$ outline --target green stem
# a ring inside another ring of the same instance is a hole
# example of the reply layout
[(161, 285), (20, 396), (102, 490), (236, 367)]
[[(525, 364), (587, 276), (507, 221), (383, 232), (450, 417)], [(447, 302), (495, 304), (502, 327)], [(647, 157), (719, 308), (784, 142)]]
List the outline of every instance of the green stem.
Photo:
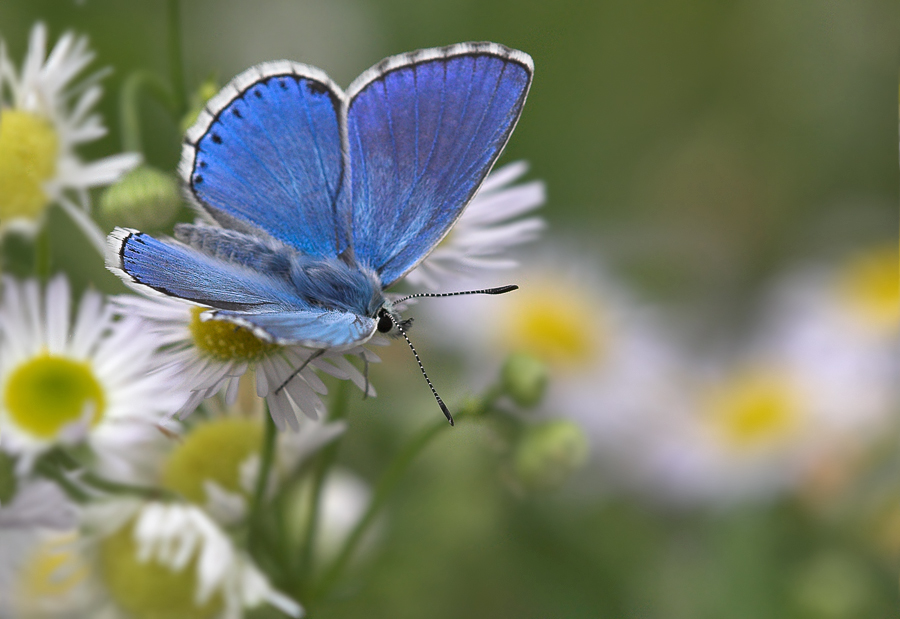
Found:
[[(311, 579), (313, 559), (314, 542), (318, 526), (318, 518), (324, 482), (337, 457), (340, 444), (340, 436), (325, 447), (318, 458), (313, 476), (309, 505), (308, 519), (302, 540), (299, 563), (297, 573), (301, 575), (298, 580), (302, 582), (306, 579)], [(333, 396), (329, 413), (329, 421), (334, 422), (346, 417), (350, 390), (349, 380), (340, 381)]]
[(172, 499), (177, 498), (174, 494), (164, 489), (160, 488), (139, 486), (110, 480), (101, 477), (90, 471), (84, 471), (84, 467), (79, 461), (63, 448), (58, 447), (46, 454), (42, 460), (42, 464), (50, 469), (62, 472), (79, 470), (83, 471), (78, 477), (80, 482), (95, 489), (112, 494), (128, 494), (153, 499), (167, 498)]
[(74, 501), (78, 503), (85, 503), (90, 500), (91, 495), (67, 477), (61, 469), (50, 462), (42, 459), (37, 462), (34, 469), (42, 476), (58, 484), (63, 491)]
[(161, 498), (166, 499), (172, 499), (176, 498), (174, 494), (162, 488), (146, 487), (111, 481), (98, 476), (93, 473), (88, 472), (83, 474), (80, 478), (85, 484), (102, 491), (114, 494), (125, 494), (138, 496), (149, 499), (157, 500)]
[(375, 489), (373, 497), (366, 511), (346, 540), (337, 557), (323, 576), (315, 590), (314, 599), (321, 599), (332, 589), (342, 574), (364, 536), (387, 499), (415, 458), (439, 435), (449, 426), (442, 420), (419, 432), (394, 459), (383, 474)]
[(169, 87), (155, 74), (148, 71), (141, 70), (130, 74), (125, 80), (120, 91), (120, 127), (123, 150), (127, 152), (142, 152), (142, 146), (140, 116), (140, 103), (144, 98), (144, 93), (152, 95), (174, 115), (178, 117), (180, 105)]
[(38, 234), (34, 244), (34, 266), (35, 276), (40, 280), (45, 282), (49, 280), (51, 268), (52, 247), (50, 239), (49, 228), (45, 220)]
[(259, 535), (261, 530), (269, 478), (275, 457), (276, 447), (277, 429), (266, 405), (264, 411), (264, 434), (260, 454), (260, 465), (255, 487), (254, 497), (249, 520), (249, 546), (253, 546), (255, 540), (259, 539)]
[(183, 69), (183, 56), (181, 42), (182, 33), (181, 26), (180, 4), (179, 0), (168, 0), (167, 5), (168, 29), (168, 54), (171, 88), (176, 113), (180, 118), (187, 112), (187, 100)]

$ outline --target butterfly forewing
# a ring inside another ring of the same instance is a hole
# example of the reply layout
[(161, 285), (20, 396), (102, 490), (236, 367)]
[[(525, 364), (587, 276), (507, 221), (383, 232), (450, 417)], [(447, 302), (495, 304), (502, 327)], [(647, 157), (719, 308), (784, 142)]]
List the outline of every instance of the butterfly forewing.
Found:
[(216, 220), (227, 226), (245, 223), (311, 256), (334, 257), (346, 249), (349, 241), (345, 226), (337, 222), (337, 205), (340, 198), (343, 170), (339, 116), (344, 95), (320, 70), (303, 65), (281, 62), (262, 65), (237, 76), (209, 105), (209, 111), (189, 132), (183, 158), (182, 171), (196, 199)]
[(530, 56), (495, 44), (463, 44), (390, 58), (363, 74), (348, 91), (347, 130), (352, 218), (352, 244), (357, 261), (378, 271), (386, 288), (418, 264), (449, 230), (487, 175), (509, 137), (520, 114), (531, 81), (532, 71)]

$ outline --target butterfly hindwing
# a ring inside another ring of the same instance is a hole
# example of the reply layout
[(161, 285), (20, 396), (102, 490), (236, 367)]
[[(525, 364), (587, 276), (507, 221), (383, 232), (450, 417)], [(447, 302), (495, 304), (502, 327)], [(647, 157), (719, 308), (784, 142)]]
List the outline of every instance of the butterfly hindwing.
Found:
[(267, 234), (311, 256), (335, 257), (349, 245), (347, 226), (338, 221), (338, 204), (341, 198), (344, 169), (341, 147), (340, 116), (344, 95), (322, 71), (305, 65), (283, 61), (258, 65), (237, 76), (211, 101), (186, 136), (180, 171), (201, 207), (223, 225)]
[(533, 68), (529, 55), (493, 43), (467, 43), (388, 58), (359, 77), (347, 93), (346, 137), (349, 156), (353, 248), (357, 261), (377, 271), (387, 288), (419, 263), (447, 233), (492, 167), (516, 124), (530, 85)]
[(352, 313), (320, 307), (304, 301), (283, 277), (248, 268), (245, 263), (249, 245), (238, 263), (214, 256), (174, 241), (160, 240), (135, 230), (117, 228), (109, 237), (108, 268), (120, 275), (127, 284), (143, 293), (153, 291), (214, 308), (209, 315), (250, 328), (262, 339), (283, 344), (299, 344), (323, 348), (350, 346), (367, 340), (375, 330), (374, 319)]
[(371, 318), (341, 311), (325, 311), (318, 308), (309, 310), (254, 313), (214, 310), (211, 314), (210, 318), (232, 322), (250, 329), (263, 339), (284, 344), (299, 344), (313, 348), (334, 348), (349, 347), (363, 342), (369, 339), (376, 329), (376, 321)]
[(274, 310), (292, 305), (294, 296), (286, 283), (256, 271), (205, 254), (175, 241), (158, 239), (136, 230), (117, 228), (109, 237), (107, 265), (132, 287), (142, 292), (154, 291), (207, 306), (245, 311)]

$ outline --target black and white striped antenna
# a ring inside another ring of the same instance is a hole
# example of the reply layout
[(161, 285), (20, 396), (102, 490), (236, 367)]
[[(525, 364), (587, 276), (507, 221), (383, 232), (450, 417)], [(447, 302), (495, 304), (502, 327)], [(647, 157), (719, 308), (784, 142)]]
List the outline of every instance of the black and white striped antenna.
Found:
[[(451, 426), (454, 426), (454, 420), (449, 410), (437, 392), (426, 372), (419, 356), (414, 346), (410, 340), (403, 326), (389, 313), (385, 313), (406, 341), (413, 353), (421, 372), (427, 383), (434, 397)], [(517, 285), (508, 285), (500, 287), (468, 291), (464, 291), (444, 293), (420, 293), (409, 295), (393, 301), (395, 304), (400, 303), (413, 298), (431, 298), (478, 294), (498, 295), (519, 289)]]

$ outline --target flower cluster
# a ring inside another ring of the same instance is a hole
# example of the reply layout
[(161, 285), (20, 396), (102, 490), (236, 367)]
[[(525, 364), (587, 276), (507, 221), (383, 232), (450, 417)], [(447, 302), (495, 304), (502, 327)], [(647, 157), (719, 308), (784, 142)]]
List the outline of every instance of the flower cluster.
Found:
[[(435, 308), (436, 325), (426, 331), (440, 339), (441, 333), (455, 334), (442, 344), (469, 353), (470, 381), (477, 384), (500, 359), (485, 357), (483, 350), (514, 351), (546, 366), (551, 380), (541, 408), (546, 418), (575, 420), (589, 435), (598, 480), (633, 489), (655, 501), (689, 504), (728, 503), (769, 497), (787, 491), (834, 492), (856, 473), (866, 455), (890, 429), (898, 398), (900, 306), (896, 247), (874, 247), (824, 267), (799, 267), (772, 284), (770, 292), (761, 299), (762, 312), (754, 330), (741, 338), (686, 340), (676, 318), (636, 298), (610, 276), (583, 269), (567, 251), (534, 259), (516, 276), (522, 291), (486, 302), (472, 297), (450, 300)], [(528, 377), (533, 371), (528, 363), (518, 363), (516, 374)]]

